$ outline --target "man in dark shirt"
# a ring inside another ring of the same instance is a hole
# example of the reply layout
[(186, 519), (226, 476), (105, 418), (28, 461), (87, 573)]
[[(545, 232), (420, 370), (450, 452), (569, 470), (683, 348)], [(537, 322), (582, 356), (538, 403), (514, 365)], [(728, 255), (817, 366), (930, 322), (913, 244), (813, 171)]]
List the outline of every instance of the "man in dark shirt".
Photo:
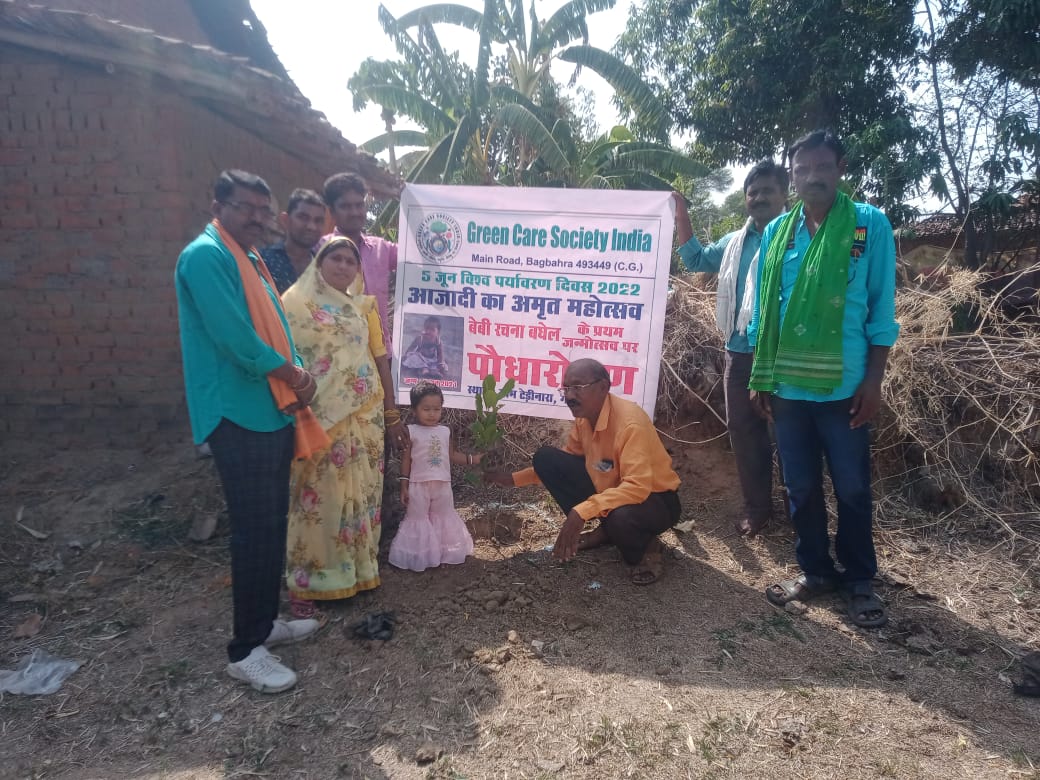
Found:
[(297, 279), (311, 261), (313, 248), (323, 234), (326, 222), (326, 212), (325, 203), (321, 196), (313, 190), (298, 188), (291, 193), (286, 210), (279, 217), (279, 223), (285, 232), (286, 240), (261, 249), (261, 254), (274, 280), (279, 293), (284, 293)]

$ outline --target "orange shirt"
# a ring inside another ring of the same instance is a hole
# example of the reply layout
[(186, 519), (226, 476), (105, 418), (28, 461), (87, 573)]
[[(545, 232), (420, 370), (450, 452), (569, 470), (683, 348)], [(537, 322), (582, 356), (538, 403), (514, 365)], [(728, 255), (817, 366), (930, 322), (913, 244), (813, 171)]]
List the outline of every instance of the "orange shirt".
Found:
[[(673, 469), (671, 459), (647, 414), (633, 402), (608, 394), (594, 429), (586, 419), (577, 418), (563, 450), (576, 455), (584, 455), (587, 471), (597, 492), (573, 509), (585, 520), (604, 516), (617, 507), (643, 503), (651, 493), (678, 489), (680, 478)], [(541, 484), (532, 466), (514, 473), (512, 478), (517, 486)]]

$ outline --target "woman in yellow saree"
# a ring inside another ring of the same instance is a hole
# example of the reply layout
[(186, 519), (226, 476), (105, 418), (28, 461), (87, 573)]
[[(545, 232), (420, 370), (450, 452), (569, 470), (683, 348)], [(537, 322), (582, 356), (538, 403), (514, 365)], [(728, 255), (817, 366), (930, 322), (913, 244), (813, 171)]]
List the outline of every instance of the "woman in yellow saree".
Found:
[(321, 246), (313, 262), (282, 298), (298, 354), (318, 384), (311, 407), (331, 440), (331, 446), (306, 459), (294, 462), (289, 511), (287, 582), (293, 614), (302, 617), (314, 615), (314, 600), (344, 599), (380, 585), (377, 557), (379, 544), (384, 458), (384, 424), (400, 425), (375, 298), (348, 292), (360, 269), (359, 250), (351, 239), (337, 235)]

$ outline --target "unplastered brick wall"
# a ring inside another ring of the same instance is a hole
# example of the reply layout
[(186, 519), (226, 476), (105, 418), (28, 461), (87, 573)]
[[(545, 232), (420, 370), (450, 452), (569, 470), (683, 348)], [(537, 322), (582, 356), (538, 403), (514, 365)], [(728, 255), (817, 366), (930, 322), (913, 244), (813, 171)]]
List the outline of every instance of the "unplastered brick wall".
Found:
[(0, 321), (6, 343), (0, 358), (1, 439), (46, 439), (49, 445), (134, 445), (158, 434), (174, 442), (188, 437), (172, 271), (180, 251), (206, 224), (213, 180), (223, 167), (239, 167), (264, 175), (282, 203), (293, 186), (319, 187), (327, 173), (270, 145), (175, 90), (168, 82), (69, 62), (17, 48), (0, 46)]

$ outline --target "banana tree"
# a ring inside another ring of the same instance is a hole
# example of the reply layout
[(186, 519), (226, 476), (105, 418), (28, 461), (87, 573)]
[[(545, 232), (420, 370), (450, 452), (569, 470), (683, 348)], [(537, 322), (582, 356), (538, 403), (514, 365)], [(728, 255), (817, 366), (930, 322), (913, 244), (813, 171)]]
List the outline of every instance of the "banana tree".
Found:
[[(533, 1), (525, 17), (522, 0), (485, 0), (483, 11), (450, 2), (423, 6), (396, 19), (381, 5), (378, 18), (402, 59), (395, 62), (366, 61), (348, 84), (353, 93), (356, 111), (373, 102), (384, 108), (384, 115), (406, 116), (424, 129), (427, 154), (405, 176), (411, 181), (454, 181), (467, 164), (480, 173), (477, 181), (495, 182), (502, 167), (491, 150), (508, 148), (499, 142), (503, 134), (512, 140), (510, 178), (520, 175), (536, 158), (559, 173), (567, 152), (557, 142), (552, 120), (536, 103), (539, 91), (550, 80), (549, 67), (557, 59), (596, 71), (646, 117), (657, 120), (661, 136), (667, 127), (665, 109), (639, 75), (613, 55), (588, 45), (587, 14), (611, 8), (617, 0), (570, 0), (544, 21), (538, 19)], [(476, 68), (471, 70), (454, 55), (446, 55), (433, 26), (438, 24), (454, 25), (478, 33)], [(417, 143), (419, 138), (388, 128), (387, 132), (364, 147), (368, 149), (389, 149), (394, 146)], [(500, 77), (491, 81), (492, 47), (504, 47)]]

